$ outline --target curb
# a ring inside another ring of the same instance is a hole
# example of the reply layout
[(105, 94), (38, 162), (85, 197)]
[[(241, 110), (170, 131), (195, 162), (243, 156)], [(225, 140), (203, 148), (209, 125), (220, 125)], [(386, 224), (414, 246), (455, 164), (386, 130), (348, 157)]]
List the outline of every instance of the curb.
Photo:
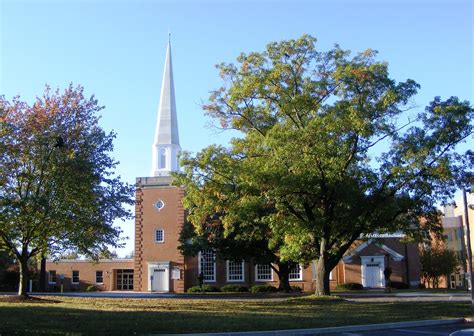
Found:
[(392, 329), (414, 327), (418, 327), (438, 325), (443, 325), (461, 323), (465, 322), (465, 318), (457, 318), (455, 319), (433, 320), (425, 320), (405, 322), (399, 322), (363, 325), (358, 325), (335, 327), (316, 328), (308, 329), (278, 330), (271, 331), (239, 332), (209, 333), (183, 334), (177, 334), (180, 335), (185, 335), (202, 336), (206, 335), (211, 336), (270, 336), (295, 335), (302, 336), (309, 335), (315, 335), (345, 332), (368, 331), (387, 329)]

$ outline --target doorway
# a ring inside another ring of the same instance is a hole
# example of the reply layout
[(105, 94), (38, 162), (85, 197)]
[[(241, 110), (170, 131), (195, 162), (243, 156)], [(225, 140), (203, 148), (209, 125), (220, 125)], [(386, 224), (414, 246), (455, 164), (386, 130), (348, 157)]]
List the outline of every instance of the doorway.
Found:
[(116, 270), (116, 289), (119, 290), (133, 290), (133, 280), (134, 270), (132, 269), (120, 269)]
[(367, 256), (361, 257), (362, 261), (362, 271), (361, 269), (362, 277), (362, 286), (370, 288), (384, 288), (384, 277), (383, 273), (384, 269), (384, 256)]

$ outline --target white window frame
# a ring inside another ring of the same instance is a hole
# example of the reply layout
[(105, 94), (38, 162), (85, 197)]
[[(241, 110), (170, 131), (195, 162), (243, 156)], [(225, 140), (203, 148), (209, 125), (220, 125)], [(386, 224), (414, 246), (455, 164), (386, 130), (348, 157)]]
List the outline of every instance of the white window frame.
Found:
[[(273, 281), (273, 270), (270, 264), (256, 264), (255, 267), (255, 280), (256, 282), (260, 282)], [(260, 275), (258, 267), (260, 266), (268, 266), (270, 269), (270, 279), (259, 279), (259, 275)]]
[[(55, 270), (52, 270), (48, 271), (48, 283), (51, 284), (56, 284), (57, 282), (57, 271)], [(54, 275), (55, 281), (51, 281), (52, 279), (51, 272), (54, 272)]]
[(303, 279), (303, 267), (300, 265), (302, 264), (298, 264), (294, 266), (300, 267), (299, 268), (299, 274), (298, 278), (290, 278), (291, 274), (291, 268), (289, 273), (288, 276), (290, 282), (293, 281), (302, 281)]
[(329, 280), (334, 280), (333, 275), (333, 271), (330, 271), (329, 278)]
[[(213, 274), (211, 279), (206, 279), (206, 275), (204, 275), (204, 277), (203, 282), (205, 283), (216, 282), (216, 256), (214, 251), (210, 250), (214, 254), (212, 255), (213, 259)], [(198, 274), (201, 274), (202, 270), (202, 266), (201, 262), (203, 261), (202, 255), (202, 251), (201, 250), (198, 254)], [(208, 249), (206, 252), (209, 251)]]
[[(79, 284), (80, 282), (80, 271), (78, 270), (72, 270), (71, 277), (71, 283), (74, 284)], [(77, 277), (78, 281), (74, 281), (74, 272), (77, 272)]]
[(245, 280), (245, 263), (244, 261), (240, 262), (241, 267), (240, 270), (241, 274), (240, 275), (240, 279), (230, 279), (231, 275), (230, 274), (230, 263), (234, 263), (232, 264), (237, 265), (240, 263), (238, 262), (236, 262), (227, 260), (226, 263), (226, 268), (227, 282), (244, 282)]
[[(155, 229), (155, 243), (164, 243), (165, 241), (165, 236), (164, 229)], [(162, 236), (162, 240), (158, 240), (158, 239), (157, 235), (159, 231), (163, 232), (161, 234)]]
[[(103, 284), (104, 282), (103, 283), (104, 276), (104, 272), (101, 270), (96, 270), (95, 281), (96, 284)], [(100, 282), (97, 281), (98, 275), (97, 273), (99, 272), (103, 273), (101, 275), (102, 281)]]

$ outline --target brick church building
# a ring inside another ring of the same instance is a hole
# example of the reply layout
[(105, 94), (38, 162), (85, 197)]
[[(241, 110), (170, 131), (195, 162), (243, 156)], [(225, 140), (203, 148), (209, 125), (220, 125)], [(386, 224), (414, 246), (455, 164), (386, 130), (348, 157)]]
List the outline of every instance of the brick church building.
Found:
[[(165, 62), (155, 137), (152, 147), (152, 169), (149, 177), (137, 177), (136, 183), (135, 230), (135, 251), (133, 259), (120, 259), (102, 260), (97, 263), (85, 260), (47, 261), (48, 283), (52, 289), (58, 289), (62, 284), (65, 290), (84, 290), (91, 285), (100, 290), (118, 290), (146, 292), (167, 292), (184, 293), (187, 288), (197, 285), (199, 273), (203, 274), (204, 282), (218, 287), (228, 284), (239, 284), (249, 287), (255, 284), (270, 284), (278, 286), (278, 277), (269, 265), (255, 265), (250, 262), (236, 262), (217, 259), (213, 251), (203, 251), (194, 257), (183, 256), (178, 248), (180, 232), (185, 222), (185, 211), (181, 201), (185, 192), (183, 188), (172, 186), (171, 172), (178, 170), (178, 155), (181, 150), (179, 139), (170, 43), (168, 43)], [(420, 280), (418, 245), (401, 243), (402, 233), (391, 235), (374, 235), (355, 245), (353, 249), (333, 270), (330, 276), (332, 288), (341, 283), (359, 283), (368, 288), (381, 288), (385, 286), (384, 271), (385, 267), (390, 266), (393, 272), (390, 280), (405, 283), (413, 287), (418, 287)], [(305, 268), (298, 266), (291, 270), (290, 277), (291, 285), (299, 286), (305, 291), (314, 291), (315, 266), (312, 264)]]

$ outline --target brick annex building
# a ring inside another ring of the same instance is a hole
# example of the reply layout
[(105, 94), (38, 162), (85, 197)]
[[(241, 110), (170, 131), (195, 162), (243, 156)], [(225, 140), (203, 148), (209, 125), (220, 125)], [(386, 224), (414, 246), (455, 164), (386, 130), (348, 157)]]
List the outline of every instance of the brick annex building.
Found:
[[(265, 283), (278, 286), (278, 278), (269, 265), (255, 265), (250, 262), (235, 262), (216, 259), (213, 250), (203, 251), (196, 257), (185, 257), (179, 251), (179, 236), (185, 220), (185, 212), (181, 201), (186, 190), (172, 185), (170, 172), (178, 170), (178, 162), (177, 157), (180, 150), (177, 116), (174, 87), (170, 43), (168, 43), (166, 55), (156, 130), (152, 151), (152, 171), (150, 177), (140, 177), (136, 180), (135, 247), (134, 259), (122, 259), (102, 260), (96, 264), (85, 260), (47, 261), (48, 281), (50, 287), (57, 288), (63, 283), (65, 290), (84, 290), (92, 284), (99, 290), (123, 290), (183, 293), (188, 288), (198, 284), (198, 274), (203, 273), (205, 283), (217, 286), (233, 283), (248, 286)], [(376, 235), (356, 245), (350, 254), (346, 255), (331, 273), (331, 288), (341, 283), (361, 283), (364, 287), (377, 288), (386, 286), (383, 271), (387, 265), (393, 269), (391, 280), (408, 284), (413, 287), (418, 287), (420, 280), (420, 272), (418, 246), (414, 244), (405, 244), (400, 241), (404, 234)], [(301, 287), (305, 291), (314, 291), (315, 268), (313, 264), (305, 268), (296, 265), (290, 274), (291, 284)]]

